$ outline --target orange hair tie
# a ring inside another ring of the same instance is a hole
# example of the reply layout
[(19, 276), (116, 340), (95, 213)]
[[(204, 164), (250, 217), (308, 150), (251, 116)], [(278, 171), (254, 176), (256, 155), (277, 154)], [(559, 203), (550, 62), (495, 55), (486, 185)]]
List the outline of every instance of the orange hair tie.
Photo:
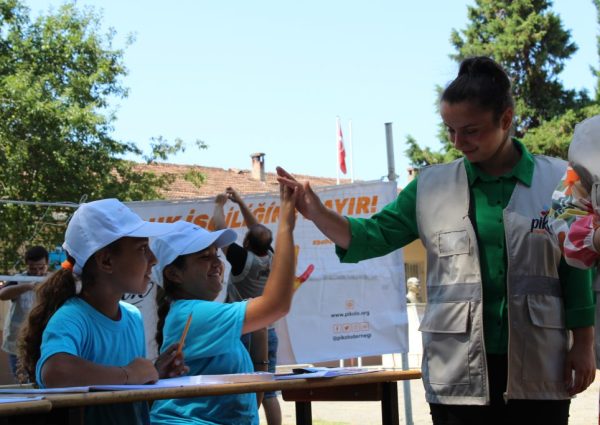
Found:
[(68, 260), (66, 260), (61, 263), (61, 268), (66, 270), (70, 270), (72, 273), (74, 265)]

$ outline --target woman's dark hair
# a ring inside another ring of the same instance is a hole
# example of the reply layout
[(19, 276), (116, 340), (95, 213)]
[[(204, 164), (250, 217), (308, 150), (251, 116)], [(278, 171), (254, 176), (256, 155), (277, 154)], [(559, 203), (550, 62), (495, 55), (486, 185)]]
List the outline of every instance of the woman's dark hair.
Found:
[(494, 121), (498, 123), (502, 115), (507, 108), (514, 107), (514, 101), (512, 96), (510, 79), (504, 69), (492, 59), (482, 56), (468, 58), (462, 61), (457, 77), (446, 87), (441, 96), (441, 101), (450, 103), (471, 102), (483, 109), (493, 111)]
[[(173, 295), (177, 285), (165, 276), (163, 268), (163, 286), (158, 285), (156, 294), (158, 322), (157, 323), (157, 329), (155, 337), (159, 350), (162, 345), (164, 339), (163, 332), (166, 317), (170, 309), (171, 302), (173, 301)], [(173, 266), (182, 271), (186, 269), (186, 259), (187, 255), (183, 255), (177, 257), (174, 261), (164, 268)]]
[[(24, 383), (36, 381), (36, 366), (41, 354), (42, 335), (51, 317), (67, 300), (77, 295), (75, 276), (71, 270), (63, 268), (51, 274), (42, 284), (35, 287), (36, 302), (24, 324), (21, 329), (17, 343), (18, 357), (17, 375), (20, 382)], [(81, 281), (83, 286), (93, 285), (95, 279), (96, 267), (93, 254), (86, 262), (82, 270)], [(120, 239), (103, 248), (118, 253)], [(67, 260), (75, 266), (75, 259), (68, 255)]]

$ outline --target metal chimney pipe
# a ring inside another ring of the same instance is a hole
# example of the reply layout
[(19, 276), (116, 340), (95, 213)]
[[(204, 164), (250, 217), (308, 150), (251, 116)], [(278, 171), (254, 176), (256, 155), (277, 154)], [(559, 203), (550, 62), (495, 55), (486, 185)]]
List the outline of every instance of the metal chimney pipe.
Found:
[(389, 181), (396, 181), (397, 176), (395, 172), (395, 167), (394, 152), (393, 143), (392, 124), (390, 121), (389, 123), (385, 123), (386, 141), (387, 158), (388, 170), (388, 177), (387, 175)]

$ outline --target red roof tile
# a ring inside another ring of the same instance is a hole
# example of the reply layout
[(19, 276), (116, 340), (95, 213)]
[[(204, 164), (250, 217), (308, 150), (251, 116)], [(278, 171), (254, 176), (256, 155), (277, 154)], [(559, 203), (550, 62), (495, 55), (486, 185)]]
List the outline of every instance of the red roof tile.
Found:
[[(279, 190), (275, 173), (265, 173), (265, 182), (252, 178), (250, 170), (226, 169), (221, 168), (163, 163), (141, 164), (134, 165), (136, 169), (140, 171), (152, 172), (158, 175), (169, 173), (175, 175), (175, 180), (162, 195), (167, 199), (175, 199), (198, 198), (213, 196), (224, 191), (226, 187), (231, 186), (243, 194), (271, 192)], [(336, 178), (330, 178), (301, 175), (294, 175), (299, 181), (309, 180), (313, 186), (336, 185)], [(205, 176), (205, 181), (199, 188), (191, 182), (186, 180), (185, 176), (189, 171), (200, 172)], [(349, 183), (349, 179), (342, 179), (341, 183)]]

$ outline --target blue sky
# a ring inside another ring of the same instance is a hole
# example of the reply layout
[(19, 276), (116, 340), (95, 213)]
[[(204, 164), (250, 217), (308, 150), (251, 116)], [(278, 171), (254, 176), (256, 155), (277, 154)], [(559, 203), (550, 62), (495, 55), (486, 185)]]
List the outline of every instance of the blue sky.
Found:
[[(365, 180), (378, 179), (387, 174), (384, 122), (393, 122), (396, 168), (401, 186), (406, 182), (405, 138), (409, 133), (422, 144), (438, 148), (435, 84), (444, 85), (453, 78), (458, 66), (447, 57), (453, 50), (449, 42), (450, 30), (464, 28), (467, 21), (467, 0), (413, 2), (385, 0), (309, 0), (298, 2), (276, 0), (236, 1), (175, 0), (171, 2), (152, 0), (78, 0), (77, 5), (91, 5), (102, 12), (105, 29), (112, 27), (117, 31), (116, 46), (124, 46), (127, 35), (134, 34), (135, 42), (126, 48), (124, 60), (129, 72), (123, 82), (130, 90), (129, 97), (114, 103), (117, 113), (114, 136), (121, 140), (134, 142), (144, 149), (151, 137), (162, 135), (171, 140), (179, 136), (190, 143), (187, 152), (170, 158), (170, 162), (229, 168), (249, 168), (251, 152), (265, 152), (267, 172), (281, 165), (296, 173), (336, 177), (335, 119), (340, 115), (348, 144), (348, 120), (352, 119), (355, 178)], [(588, 68), (599, 63), (596, 51), (596, 12), (591, 0), (555, 0), (554, 7), (579, 47), (562, 76), (567, 87), (593, 90), (595, 83)], [(34, 15), (64, 3), (58, 0), (27, 0)], [(204, 140), (209, 146), (208, 150), (197, 151), (192, 142), (196, 139)]]

